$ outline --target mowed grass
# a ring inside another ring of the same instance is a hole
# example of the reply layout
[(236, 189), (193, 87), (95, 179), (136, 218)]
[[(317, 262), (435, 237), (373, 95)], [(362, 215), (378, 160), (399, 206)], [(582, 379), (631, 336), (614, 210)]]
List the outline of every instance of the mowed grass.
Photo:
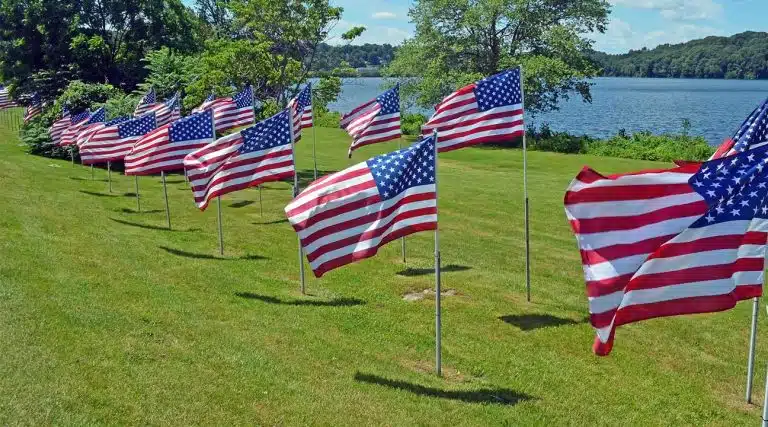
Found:
[[(747, 425), (759, 423), (760, 407), (743, 404), (750, 311), (750, 302), (724, 313), (652, 320), (620, 328), (611, 357), (594, 357), (579, 255), (563, 211), (562, 198), (566, 186), (585, 163), (609, 173), (662, 166), (648, 162), (530, 152), (532, 303), (525, 300), (522, 154), (515, 150), (471, 149), (440, 155), (439, 199), (444, 288), (458, 292), (443, 299), (443, 379), (434, 375), (434, 297), (415, 302), (403, 301), (402, 294), (434, 287), (432, 232), (408, 237), (408, 269), (401, 261), (399, 243), (389, 244), (375, 258), (331, 272), (320, 280), (307, 276), (307, 297), (299, 293), (296, 237), (282, 212), (291, 195), (289, 183), (272, 183), (264, 186), (262, 217), (256, 188), (223, 197), (225, 256), (219, 258), (215, 203), (203, 214), (196, 209), (181, 175), (168, 177), (173, 230), (167, 231), (160, 177), (141, 177), (142, 214), (135, 212), (134, 179), (113, 173), (114, 194), (107, 191), (106, 171), (98, 168), (93, 181), (88, 168), (25, 154), (15, 134), (0, 128), (0, 424), (58, 424), (467, 425)], [(348, 138), (338, 129), (317, 129), (319, 168), (335, 172), (368, 156), (396, 148), (396, 142), (366, 148), (347, 161)], [(311, 176), (311, 131), (297, 147), (297, 163), (303, 177)], [(761, 403), (768, 339), (759, 338), (755, 401)]]

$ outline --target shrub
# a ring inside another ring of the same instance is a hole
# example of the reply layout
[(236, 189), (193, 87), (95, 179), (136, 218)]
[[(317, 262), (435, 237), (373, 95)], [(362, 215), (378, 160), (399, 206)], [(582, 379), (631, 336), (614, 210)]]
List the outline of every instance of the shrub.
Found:
[(404, 114), (401, 119), (402, 129), (403, 134), (406, 135), (416, 136), (421, 134), (421, 127), (428, 120), (421, 114)]

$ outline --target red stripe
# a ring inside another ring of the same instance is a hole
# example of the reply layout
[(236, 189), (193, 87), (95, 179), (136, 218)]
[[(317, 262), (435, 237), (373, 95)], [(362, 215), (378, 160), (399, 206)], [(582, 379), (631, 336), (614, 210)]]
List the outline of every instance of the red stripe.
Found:
[[(430, 129), (428, 128), (423, 130), (422, 134), (431, 134), (432, 130), (437, 129), (438, 131), (444, 133), (456, 129), (476, 125), (488, 121), (499, 119), (504, 119), (510, 117), (521, 117), (520, 119), (513, 122), (517, 126), (524, 123), (522, 118), (523, 112), (522, 108), (517, 110), (496, 112), (488, 112), (470, 120), (461, 121), (445, 126), (433, 126), (434, 129)], [(469, 111), (458, 115), (454, 118), (475, 114), (479, 111)], [(455, 135), (462, 135), (458, 133), (447, 137), (450, 138), (455, 138)]]
[(359, 106), (343, 116), (341, 119), (341, 127), (344, 128), (345, 126), (345, 121), (347, 124), (353, 119), (356, 114), (364, 110), (377, 103), (377, 99), (374, 99), (360, 106)]
[(660, 247), (659, 251), (649, 257), (649, 260), (655, 259), (672, 257), (691, 254), (701, 252), (724, 249), (735, 249), (742, 245), (766, 245), (766, 232), (758, 232), (752, 231), (741, 234), (705, 237), (689, 242), (672, 242)]
[[(584, 265), (591, 265), (623, 258), (636, 255), (649, 254), (655, 251), (664, 243), (676, 236), (676, 234), (661, 236), (651, 238), (633, 243), (612, 245), (596, 249), (581, 249), (582, 261)], [(587, 282), (588, 286), (592, 282)]]
[[(376, 187), (375, 180), (371, 180), (349, 186), (327, 194), (323, 194), (318, 197), (310, 199), (304, 204), (287, 212), (287, 216), (290, 218), (301, 214), (320, 205), (325, 205), (341, 198), (368, 190)], [(360, 203), (367, 199), (359, 200), (358, 201), (346, 204), (333, 209), (317, 213), (304, 221), (295, 224), (294, 227), (298, 227), (296, 231), (300, 231), (317, 222), (313, 218), (325, 219), (337, 215), (340, 209), (346, 206), (354, 206), (361, 207)]]
[[(445, 122), (471, 114), (479, 112), (476, 103), (476, 97), (472, 97), (461, 101), (456, 102), (450, 105), (450, 107), (443, 110), (436, 110), (436, 112), (430, 120), (426, 122), (424, 126), (436, 127)], [(472, 108), (451, 114), (444, 114), (472, 104), (476, 105)], [(435, 117), (439, 115), (443, 115), (440, 117)]]
[(647, 213), (638, 215), (613, 217), (609, 216), (595, 218), (575, 219), (570, 221), (574, 233), (597, 233), (624, 230), (632, 230), (645, 226), (674, 219), (704, 215), (708, 209), (708, 204), (703, 200), (698, 201), (681, 205), (671, 206)]
[(576, 191), (567, 191), (565, 196), (566, 204), (571, 204), (597, 202), (609, 202), (635, 200), (643, 200), (674, 195), (681, 195), (695, 192), (688, 183), (683, 183), (679, 184), (656, 184), (634, 185), (625, 185), (605, 187), (598, 187), (586, 188)]
[(219, 196), (251, 187), (257, 186), (263, 183), (277, 181), (293, 177), (296, 172), (293, 171), (270, 175), (262, 177), (258, 180), (255, 180), (244, 183), (223, 188), (208, 193), (206, 198), (202, 200), (203, 204), (199, 207), (202, 212), (207, 208), (211, 200)]
[[(194, 181), (212, 178), (215, 174), (242, 166), (261, 163), (269, 159), (287, 156), (291, 149), (290, 145), (279, 151), (277, 151), (265, 154), (258, 157), (246, 158), (242, 158), (238, 152), (233, 153), (229, 158), (225, 159), (225, 163), (210, 171), (197, 173), (190, 176)], [(200, 168), (194, 168), (196, 173)], [(268, 165), (268, 167), (273, 167), (273, 165)]]
[[(268, 165), (260, 165), (261, 162), (243, 163), (243, 165), (253, 165), (255, 167), (224, 176), (219, 176), (216, 174), (203, 185), (193, 185), (191, 189), (195, 192), (208, 192), (210, 188), (222, 183), (250, 176), (267, 171), (279, 169), (293, 165), (292, 159), (281, 162)], [(206, 196), (195, 196), (196, 200), (201, 200)], [(198, 181), (197, 177), (192, 181)], [(230, 169), (222, 169), (222, 171)]]
[(630, 280), (625, 292), (629, 292), (644, 289), (651, 289), (688, 283), (730, 278), (734, 273), (749, 271), (762, 271), (764, 267), (764, 258), (738, 258), (732, 263), (688, 268), (680, 270), (636, 276)]
[[(474, 91), (477, 84), (473, 83), (468, 85), (461, 88), (455, 92), (448, 96), (435, 107), (436, 114), (452, 109), (454, 104), (448, 104), (455, 98), (459, 97)], [(451, 108), (447, 108), (450, 105)]]

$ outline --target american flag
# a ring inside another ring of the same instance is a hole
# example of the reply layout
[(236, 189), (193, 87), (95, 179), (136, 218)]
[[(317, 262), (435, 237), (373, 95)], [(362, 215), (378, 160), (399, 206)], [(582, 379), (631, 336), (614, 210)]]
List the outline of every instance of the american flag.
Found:
[(768, 98), (753, 111), (741, 125), (733, 137), (723, 142), (709, 160), (713, 160), (748, 150), (753, 145), (768, 140), (766, 130), (766, 124), (768, 121)]
[(142, 98), (135, 109), (134, 116), (138, 117), (150, 111), (159, 106), (154, 88), (150, 88), (150, 89)]
[(434, 139), (429, 137), (410, 147), (375, 157), (339, 172), (317, 180), (297, 196), (285, 209), (287, 217), (298, 234), (314, 274), (318, 277), (331, 270), (375, 255), (380, 247), (393, 240), (416, 232), (437, 229), (436, 161)]
[(82, 163), (86, 165), (111, 161), (122, 160), (131, 150), (136, 142), (142, 137), (157, 127), (154, 113), (149, 113), (140, 117), (100, 129), (93, 134), (87, 142), (82, 145), (80, 152)]
[(10, 96), (8, 89), (0, 84), (0, 109), (15, 107), (18, 105), (15, 102)]
[(28, 123), (30, 121), (35, 117), (42, 113), (43, 106), (42, 101), (38, 93), (32, 95), (30, 100), (30, 104), (26, 107), (24, 117), (23, 116), (24, 123)]
[(312, 94), (311, 84), (307, 84), (305, 88), (294, 98), (289, 101), (288, 105), (291, 109), (293, 114), (294, 128), (294, 135), (298, 141), (301, 137), (301, 130), (304, 129), (313, 127)]
[(286, 109), (272, 117), (240, 131), (222, 138), (203, 148), (188, 155), (184, 160), (184, 165), (188, 172), (195, 202), (200, 209), (204, 210), (212, 199), (222, 195), (264, 183), (294, 177), (295, 173), (291, 135), (291, 119), (290, 110)]
[(483, 143), (506, 141), (525, 134), (522, 85), (520, 67), (502, 72), (464, 87), (450, 95), (436, 106), (436, 112), (422, 128), (422, 134), (427, 135), (437, 130), (439, 134), (438, 152), (445, 152)]
[(185, 156), (208, 145), (214, 141), (215, 137), (213, 129), (213, 115), (210, 109), (201, 113), (193, 114), (161, 127), (149, 133), (137, 141), (131, 152), (125, 158), (125, 175), (147, 175), (165, 171), (170, 171), (183, 169)]
[(155, 106), (149, 109), (148, 112), (154, 112), (158, 126), (162, 126), (177, 120), (181, 117), (181, 107), (180, 94), (176, 93), (173, 97), (164, 102), (155, 104)]
[(76, 145), (77, 140), (81, 133), (87, 130), (89, 126), (95, 125), (104, 122), (106, 118), (106, 111), (103, 106), (93, 113), (88, 115), (86, 119), (71, 125), (63, 133), (60, 145), (65, 146)]
[(49, 130), (49, 134), (52, 140), (53, 144), (58, 145), (61, 140), (62, 135), (65, 129), (71, 124), (70, 119), (70, 112), (68, 106), (62, 106), (62, 114), (60, 118), (53, 123)]
[(399, 85), (382, 94), (373, 100), (356, 108), (341, 118), (341, 128), (345, 129), (353, 139), (348, 154), (350, 158), (353, 151), (363, 146), (393, 140), (401, 137), (401, 130)]
[(78, 136), (75, 142), (78, 148), (81, 148), (84, 144), (90, 140), (91, 136), (101, 129), (131, 120), (132, 116), (122, 116), (124, 117), (119, 117), (106, 122), (96, 123), (83, 128), (83, 129)]
[(202, 112), (212, 107), (213, 106), (216, 99), (215, 95), (212, 93), (205, 99), (201, 105), (195, 108), (190, 112), (194, 114)]
[(207, 108), (213, 109), (216, 130), (221, 132), (226, 131), (251, 124), (255, 122), (255, 117), (253, 95), (253, 91), (251, 86), (247, 86), (244, 90), (237, 94), (233, 97), (221, 98), (212, 101)]
[(90, 111), (87, 110), (78, 114), (70, 116), (69, 121), (69, 125), (62, 131), (61, 136), (59, 143), (60, 146), (65, 146), (74, 144), (74, 138), (77, 134), (76, 133), (85, 122), (87, 122), (91, 114)]

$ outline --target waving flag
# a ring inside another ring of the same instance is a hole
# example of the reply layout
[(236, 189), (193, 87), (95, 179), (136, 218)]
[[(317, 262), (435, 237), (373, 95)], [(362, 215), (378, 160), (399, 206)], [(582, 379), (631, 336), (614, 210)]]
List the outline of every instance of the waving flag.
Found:
[(135, 143), (143, 136), (156, 128), (156, 121), (154, 113), (149, 113), (140, 117), (100, 129), (93, 134), (88, 141), (84, 143), (80, 149), (80, 154), (83, 164), (86, 165), (111, 161), (122, 160), (132, 149)]
[(78, 148), (82, 148), (83, 144), (89, 141), (92, 136), (101, 129), (131, 120), (132, 116), (122, 116), (124, 117), (119, 117), (106, 122), (95, 123), (84, 127), (77, 137), (75, 142)]
[(61, 135), (61, 139), (58, 145), (62, 146), (66, 146), (74, 144), (73, 132), (75, 132), (74, 136), (76, 136), (76, 131), (79, 130), (82, 125), (87, 122), (91, 114), (90, 111), (86, 111), (69, 117), (69, 124), (63, 131)]
[(91, 125), (105, 122), (106, 114), (105, 107), (102, 107), (92, 114), (89, 114), (86, 120), (81, 121), (68, 127), (63, 133), (60, 145), (63, 146), (68, 146), (75, 145), (79, 135)]
[(43, 106), (42, 101), (39, 94), (35, 93), (30, 100), (30, 104), (26, 107), (24, 117), (23, 116), (24, 123), (28, 123), (30, 121), (35, 117), (41, 114)]
[(203, 211), (211, 200), (219, 196), (264, 183), (293, 177), (295, 173), (291, 135), (291, 111), (287, 109), (255, 125), (220, 139), (205, 147), (188, 155), (184, 160), (196, 204)]
[(4, 109), (19, 106), (13, 100), (10, 96), (8, 89), (0, 84), (0, 110)]
[(434, 138), (429, 137), (405, 149), (375, 157), (339, 172), (317, 180), (297, 196), (285, 209), (287, 217), (298, 234), (314, 274), (318, 277), (331, 270), (375, 255), (380, 247), (393, 240), (420, 231), (437, 229), (437, 203)]
[(202, 112), (210, 108), (215, 104), (216, 98), (214, 94), (210, 94), (203, 102), (201, 105), (195, 108), (190, 112), (194, 114)]
[(247, 86), (244, 90), (232, 97), (220, 98), (211, 101), (207, 101), (195, 110), (200, 111), (208, 109), (213, 111), (217, 131), (223, 132), (243, 126), (251, 124), (255, 122), (255, 117), (253, 95), (253, 91), (251, 86)]
[(134, 115), (136, 118), (150, 111), (159, 106), (154, 88), (150, 88), (147, 94), (144, 95), (138, 104), (135, 110)]
[(70, 111), (66, 105), (62, 107), (62, 113), (61, 118), (55, 121), (49, 129), (49, 134), (53, 142), (53, 144), (58, 145), (61, 140), (62, 135), (64, 131), (71, 124), (70, 117)]
[(312, 98), (311, 84), (307, 84), (305, 88), (294, 98), (289, 101), (288, 106), (291, 110), (293, 115), (294, 129), (294, 135), (298, 141), (301, 137), (301, 130), (307, 128), (313, 127)]
[(436, 106), (436, 112), (422, 128), (422, 135), (428, 135), (437, 130), (439, 134), (438, 152), (446, 152), (482, 143), (506, 141), (525, 133), (523, 99), (520, 69), (516, 68), (486, 78), (462, 88), (450, 95)]
[(176, 93), (173, 97), (161, 103), (155, 104), (156, 105), (147, 111), (155, 113), (158, 128), (159, 127), (179, 119), (181, 107), (180, 94)]
[(350, 158), (353, 151), (363, 146), (397, 139), (401, 137), (401, 130), (399, 85), (381, 94), (375, 99), (358, 107), (341, 118), (341, 126), (353, 139), (348, 154)]
[(738, 130), (732, 138), (725, 141), (716, 151), (710, 159), (713, 160), (748, 150), (754, 145), (759, 144), (768, 140), (768, 128), (765, 126), (768, 121), (768, 98), (753, 111), (741, 125)]
[(208, 145), (214, 141), (215, 137), (213, 129), (213, 114), (211, 110), (191, 115), (159, 128), (149, 133), (137, 141), (132, 150), (125, 158), (125, 175), (147, 175), (165, 171), (170, 171), (183, 169), (185, 156)]

